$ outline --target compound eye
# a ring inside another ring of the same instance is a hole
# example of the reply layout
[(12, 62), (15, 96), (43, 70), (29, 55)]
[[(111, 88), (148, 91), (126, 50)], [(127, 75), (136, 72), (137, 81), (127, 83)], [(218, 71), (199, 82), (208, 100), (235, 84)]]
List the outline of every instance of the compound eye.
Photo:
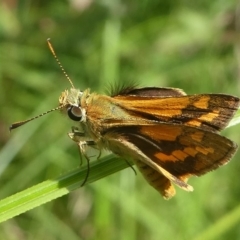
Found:
[(71, 120), (76, 121), (81, 121), (82, 117), (82, 112), (81, 108), (74, 106), (70, 106), (67, 110), (68, 115)]

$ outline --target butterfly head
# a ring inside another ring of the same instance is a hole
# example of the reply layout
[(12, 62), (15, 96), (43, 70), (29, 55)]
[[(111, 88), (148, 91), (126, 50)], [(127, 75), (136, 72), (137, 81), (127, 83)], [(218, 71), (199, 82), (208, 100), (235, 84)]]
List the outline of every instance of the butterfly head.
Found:
[(71, 120), (81, 122), (85, 120), (85, 111), (81, 106), (81, 100), (83, 93), (79, 89), (71, 88), (70, 90), (66, 90), (63, 92), (61, 94), (59, 98), (59, 107), (62, 111), (66, 112), (69, 117)]

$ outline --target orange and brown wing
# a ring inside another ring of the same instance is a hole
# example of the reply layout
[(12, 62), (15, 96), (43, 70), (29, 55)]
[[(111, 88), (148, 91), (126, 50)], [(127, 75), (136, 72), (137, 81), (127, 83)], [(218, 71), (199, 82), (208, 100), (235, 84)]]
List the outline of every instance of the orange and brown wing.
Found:
[[(109, 145), (110, 150), (124, 157), (131, 157), (150, 184), (163, 194), (167, 199), (175, 194), (169, 181), (186, 190), (192, 190), (186, 183), (189, 177), (193, 175), (198, 176), (215, 169), (222, 165), (226, 164), (231, 158), (237, 149), (237, 145), (230, 140), (213, 132), (203, 130), (198, 128), (174, 124), (159, 123), (157, 124), (151, 124), (136, 126), (120, 126), (109, 129), (107, 139), (118, 144)], [(118, 146), (116, 149), (114, 146)]]
[(143, 118), (149, 121), (156, 121), (170, 123), (182, 124), (190, 126), (197, 127), (217, 132), (225, 128), (239, 107), (239, 98), (233, 96), (221, 94), (207, 94), (187, 95), (183, 96), (175, 94), (174, 97), (166, 96), (161, 97), (158, 95), (153, 97), (144, 95), (145, 91), (137, 90), (141, 93), (134, 95), (115, 96), (114, 98), (119, 106), (123, 109), (133, 118)]

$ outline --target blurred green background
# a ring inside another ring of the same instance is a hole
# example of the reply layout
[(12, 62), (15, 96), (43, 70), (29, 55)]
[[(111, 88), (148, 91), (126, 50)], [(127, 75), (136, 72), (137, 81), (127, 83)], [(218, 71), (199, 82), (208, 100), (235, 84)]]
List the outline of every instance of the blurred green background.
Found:
[[(47, 47), (46, 39), (50, 37), (59, 58), (75, 85), (82, 90), (89, 87), (94, 91), (104, 93), (108, 86), (117, 82), (126, 83), (134, 80), (141, 86), (162, 86), (182, 88), (188, 93), (226, 93), (239, 96), (240, 84), (240, 38), (240, 4), (235, 0), (197, 1), (161, 1), (79, 0), (59, 1), (1, 0), (0, 5), (0, 156), (0, 199), (4, 198), (50, 178), (54, 178), (79, 166), (79, 155), (76, 147), (67, 136), (72, 124), (66, 117), (57, 112), (52, 113), (9, 133), (8, 128), (12, 122), (26, 119), (57, 106), (60, 93), (65, 89), (70, 87)], [(60, 239), (111, 239), (116, 240), (201, 239), (240, 239), (240, 169), (239, 152), (229, 164), (200, 178), (192, 178), (189, 183), (194, 186), (195, 191), (189, 194), (177, 188), (177, 194), (173, 199), (166, 201), (144, 181), (139, 173), (136, 177), (132, 170), (128, 169), (86, 186), (68, 195), (0, 224), (0, 238), (8, 240), (29, 239), (43, 239), (47, 240)], [(240, 144), (239, 125), (223, 131), (225, 135)]]

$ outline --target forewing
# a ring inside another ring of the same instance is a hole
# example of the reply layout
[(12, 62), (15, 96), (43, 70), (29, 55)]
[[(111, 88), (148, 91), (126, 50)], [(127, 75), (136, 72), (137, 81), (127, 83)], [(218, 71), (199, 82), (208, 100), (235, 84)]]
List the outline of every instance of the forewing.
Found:
[(161, 88), (155, 87), (137, 88), (132, 88), (126, 87), (122, 89), (121, 89), (116, 93), (113, 95), (111, 96), (122, 96), (149, 97), (153, 98), (157, 97), (157, 98), (161, 97), (165, 97), (182, 96), (187, 94), (182, 90), (177, 88)]
[(143, 96), (144, 90), (142, 94), (131, 95), (127, 96), (115, 96), (114, 98), (119, 106), (125, 110), (133, 118), (143, 118), (149, 121), (169, 122), (179, 124), (202, 128), (213, 131), (219, 131), (226, 127), (229, 122), (238, 108), (239, 106), (239, 98), (232, 96), (221, 94), (202, 94), (181, 96), (167, 97), (166, 96), (160, 97)]

